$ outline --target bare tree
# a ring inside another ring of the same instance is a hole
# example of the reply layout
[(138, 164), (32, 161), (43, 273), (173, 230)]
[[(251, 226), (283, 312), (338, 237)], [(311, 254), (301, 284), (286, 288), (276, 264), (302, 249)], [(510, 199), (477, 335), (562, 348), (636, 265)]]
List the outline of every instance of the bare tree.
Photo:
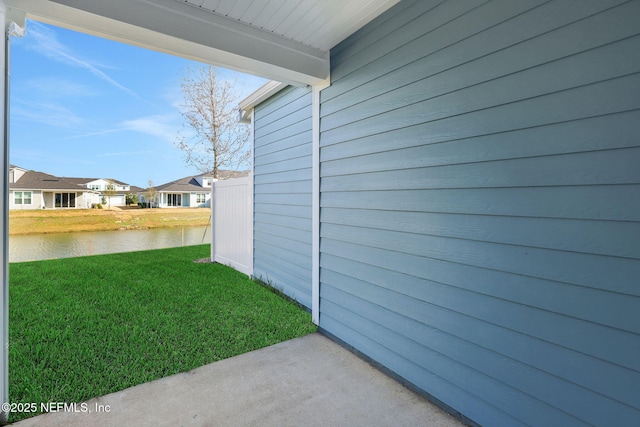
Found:
[(116, 194), (116, 189), (115, 185), (112, 181), (108, 181), (108, 182), (103, 191), (103, 195), (107, 198), (108, 202), (108, 206), (110, 210), (110, 206), (111, 198), (115, 196)]
[(149, 208), (153, 208), (153, 206), (156, 201), (158, 195), (153, 182), (152, 180), (148, 180), (148, 186), (144, 194), (145, 203), (147, 203)]
[(236, 170), (246, 163), (250, 155), (250, 151), (247, 145), (250, 133), (250, 129), (246, 124), (239, 123), (237, 106), (239, 99), (234, 89), (235, 81), (224, 80), (220, 78), (218, 70), (213, 65), (196, 69), (187, 69), (181, 84), (184, 100), (181, 111), (183, 117), (193, 132), (193, 136), (188, 137), (180, 136), (176, 139), (176, 146), (185, 153), (185, 160), (188, 165), (193, 166), (204, 174), (209, 174), (219, 180), (219, 171), (223, 169)]

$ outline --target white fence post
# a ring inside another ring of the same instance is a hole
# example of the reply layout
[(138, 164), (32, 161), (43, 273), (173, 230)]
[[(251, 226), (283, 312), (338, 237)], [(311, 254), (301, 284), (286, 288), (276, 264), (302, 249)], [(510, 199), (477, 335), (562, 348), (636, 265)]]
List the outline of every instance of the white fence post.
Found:
[(253, 177), (250, 175), (246, 177), (236, 178), (214, 182), (212, 186), (211, 206), (212, 210), (212, 240), (211, 244), (212, 260), (232, 267), (248, 275), (252, 275), (253, 271)]

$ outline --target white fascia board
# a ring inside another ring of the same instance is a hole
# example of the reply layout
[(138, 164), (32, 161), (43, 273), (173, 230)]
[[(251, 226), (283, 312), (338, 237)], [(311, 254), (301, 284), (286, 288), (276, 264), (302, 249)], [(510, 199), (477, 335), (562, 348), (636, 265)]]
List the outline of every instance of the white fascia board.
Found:
[(320, 325), (320, 198), (321, 194), (320, 187), (320, 169), (321, 165), (320, 152), (320, 109), (321, 105), (320, 98), (320, 92), (324, 89), (330, 86), (330, 78), (313, 86), (312, 97), (312, 320), (316, 325)]
[(245, 123), (251, 123), (251, 113), (254, 107), (268, 99), (289, 85), (286, 83), (275, 81), (269, 81), (248, 96), (239, 103), (240, 115), (240, 122)]
[(265, 77), (299, 86), (311, 85), (326, 78), (329, 73), (329, 52), (321, 51), (231, 19), (172, 0), (6, 0), (9, 7), (26, 13), (28, 18), (110, 39), (119, 41), (251, 74)]

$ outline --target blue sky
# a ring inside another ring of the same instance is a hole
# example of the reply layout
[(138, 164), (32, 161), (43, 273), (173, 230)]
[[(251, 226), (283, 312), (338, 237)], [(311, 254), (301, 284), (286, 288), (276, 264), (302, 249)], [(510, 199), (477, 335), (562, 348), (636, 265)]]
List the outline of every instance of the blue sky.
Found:
[[(204, 66), (196, 62), (88, 35), (29, 20), (24, 38), (11, 38), (11, 141), (10, 162), (15, 165), (59, 176), (111, 178), (142, 187), (150, 180), (156, 185), (199, 173), (186, 165), (181, 152), (173, 145), (179, 133), (187, 132), (179, 108), (182, 101), (180, 82), (185, 68)], [(267, 81), (262, 78), (220, 69), (222, 78), (237, 79), (237, 88), (240, 98), (244, 98)]]

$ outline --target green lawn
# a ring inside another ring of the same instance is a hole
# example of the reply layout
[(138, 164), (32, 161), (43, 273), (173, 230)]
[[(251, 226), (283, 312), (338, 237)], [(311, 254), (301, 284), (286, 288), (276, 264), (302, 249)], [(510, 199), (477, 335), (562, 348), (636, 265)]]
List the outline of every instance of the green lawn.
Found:
[[(276, 293), (226, 266), (192, 261), (209, 256), (209, 244), (182, 248), (10, 264), (10, 339), (9, 360), (10, 402), (78, 402), (170, 375), (316, 331), (309, 313)], [(12, 414), (11, 422), (23, 418), (29, 414)]]

